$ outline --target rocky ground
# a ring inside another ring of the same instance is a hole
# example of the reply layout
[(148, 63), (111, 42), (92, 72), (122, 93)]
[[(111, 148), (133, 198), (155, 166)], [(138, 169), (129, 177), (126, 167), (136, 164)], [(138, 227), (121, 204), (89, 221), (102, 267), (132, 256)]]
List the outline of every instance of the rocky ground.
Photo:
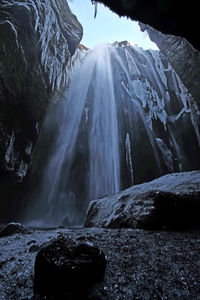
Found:
[[(0, 238), (0, 300), (42, 299), (33, 295), (34, 262), (37, 253), (43, 243), (61, 235), (76, 239), (81, 242), (87, 241), (96, 245), (105, 253), (107, 260), (106, 272), (103, 281), (95, 285), (89, 292), (88, 299), (182, 299), (200, 299), (200, 231), (194, 231), (175, 232), (163, 231), (147, 231), (139, 229), (102, 229), (98, 228), (80, 229), (71, 229), (60, 228), (49, 230), (34, 230), (30, 233), (19, 233), (9, 236)], [(77, 281), (77, 290), (80, 284)]]

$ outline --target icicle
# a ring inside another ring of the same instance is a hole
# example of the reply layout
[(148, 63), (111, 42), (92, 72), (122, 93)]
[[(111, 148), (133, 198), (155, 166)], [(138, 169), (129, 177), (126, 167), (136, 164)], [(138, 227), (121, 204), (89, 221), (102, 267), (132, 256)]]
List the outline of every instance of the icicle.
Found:
[(85, 122), (87, 125), (88, 121), (88, 117), (89, 107), (86, 107), (85, 110)]
[(173, 160), (173, 154), (169, 148), (167, 146), (162, 139), (158, 138), (156, 138), (156, 141), (159, 148), (162, 154), (162, 156), (164, 160), (164, 161), (168, 168), (170, 172), (173, 172), (174, 171)]
[(22, 181), (25, 176), (27, 172), (28, 167), (27, 163), (26, 163), (22, 160), (21, 160), (18, 171), (17, 173), (19, 178), (20, 178), (20, 182), (22, 182)]
[(126, 158), (127, 168), (129, 168), (131, 179), (131, 185), (134, 185), (133, 167), (132, 160), (131, 149), (131, 145), (129, 133), (127, 133), (126, 136), (125, 144), (126, 150)]
[(6, 164), (6, 166), (8, 170), (14, 170), (14, 168), (16, 160), (14, 149), (15, 137), (14, 132), (13, 132), (10, 138), (9, 144), (5, 154), (5, 159), (4, 157)]
[(94, 17), (95, 19), (97, 15), (97, 2), (93, 0), (92, 0), (92, 4), (95, 6)]
[(95, 3), (95, 11), (94, 18), (96, 18), (97, 14), (97, 3)]

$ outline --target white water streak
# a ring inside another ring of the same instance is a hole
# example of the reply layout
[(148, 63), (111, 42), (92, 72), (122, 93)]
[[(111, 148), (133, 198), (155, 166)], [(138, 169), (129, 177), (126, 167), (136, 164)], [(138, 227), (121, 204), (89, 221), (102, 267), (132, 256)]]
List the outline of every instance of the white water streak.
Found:
[(134, 185), (134, 180), (133, 169), (132, 156), (131, 145), (129, 133), (127, 133), (126, 136), (125, 144), (126, 150), (126, 158), (127, 168), (129, 169), (131, 180), (131, 185)]
[(120, 187), (119, 153), (118, 132), (117, 115), (114, 91), (110, 57), (110, 50), (108, 44), (102, 44), (94, 50), (96, 57), (95, 89), (92, 123), (89, 140), (90, 148), (90, 198), (95, 199), (103, 195), (114, 193), (118, 192)]

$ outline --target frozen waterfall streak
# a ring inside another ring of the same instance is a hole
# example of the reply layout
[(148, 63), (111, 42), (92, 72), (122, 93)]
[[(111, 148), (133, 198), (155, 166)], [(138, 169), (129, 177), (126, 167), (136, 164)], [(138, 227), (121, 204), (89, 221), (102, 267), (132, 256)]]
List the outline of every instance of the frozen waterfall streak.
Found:
[(176, 155), (176, 160), (178, 164), (178, 168), (179, 172), (183, 172), (184, 168), (184, 154), (179, 144), (176, 139), (176, 135), (175, 135), (173, 130), (169, 130), (169, 135), (171, 139), (171, 143), (173, 144), (173, 148), (175, 149)]
[[(125, 54), (126, 60), (128, 67), (128, 71), (122, 59), (118, 53), (118, 48), (112, 47), (112, 54), (119, 64), (121, 68), (126, 76), (128, 83), (126, 90), (127, 93), (131, 99), (133, 103), (134, 107), (141, 119), (144, 126), (150, 142), (152, 148), (154, 152), (155, 157), (160, 173), (162, 173), (162, 170), (159, 157), (157, 145), (154, 138), (152, 131), (150, 129), (147, 124), (146, 117), (146, 116), (143, 109), (141, 105), (142, 101), (141, 99), (138, 99), (137, 95), (136, 95), (134, 90), (135, 86), (134, 85), (134, 80), (136, 79), (132, 79), (130, 75), (135, 75), (137, 79), (137, 77), (142, 74), (137, 66), (140, 65), (136, 63), (131, 55), (130, 56), (129, 50), (125, 49)], [(143, 52), (143, 56), (145, 56), (147, 64), (146, 63), (146, 68), (148, 68), (154, 70), (154, 69), (151, 62), (145, 55)], [(141, 48), (139, 51), (138, 49), (138, 54), (140, 54)], [(161, 86), (159, 83), (159, 87), (161, 88)], [(163, 91), (161, 91), (161, 94), (163, 94)], [(145, 97), (145, 94), (141, 96)]]
[[(180, 94), (182, 102), (184, 106), (184, 107), (182, 110), (182, 112), (190, 112), (191, 114), (191, 121), (196, 135), (199, 146), (200, 146), (200, 129), (198, 125), (198, 121), (197, 121), (195, 116), (200, 116), (200, 112), (197, 106), (188, 90), (184, 85), (179, 76), (175, 73), (177, 79), (178, 85), (177, 91), (180, 90)], [(195, 114), (194, 112), (195, 110)]]
[(129, 133), (127, 133), (126, 136), (125, 144), (126, 150), (126, 160), (127, 168), (129, 169), (131, 181), (131, 185), (134, 185), (134, 181), (133, 168), (132, 158), (131, 149), (131, 145)]
[(110, 46), (107, 44), (99, 44), (94, 50), (96, 57), (96, 70), (94, 78), (95, 91), (92, 116), (92, 121), (89, 140), (90, 154), (90, 199), (95, 199), (104, 195), (118, 192), (120, 188), (120, 172), (119, 153), (118, 130), (117, 114), (114, 91), (113, 78), (110, 59)]

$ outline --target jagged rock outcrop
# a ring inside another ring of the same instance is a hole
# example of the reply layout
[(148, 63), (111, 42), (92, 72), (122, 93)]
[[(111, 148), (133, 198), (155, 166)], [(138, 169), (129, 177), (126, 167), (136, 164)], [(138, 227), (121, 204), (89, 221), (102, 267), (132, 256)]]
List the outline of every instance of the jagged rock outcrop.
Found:
[(182, 2), (175, 0), (156, 0), (158, 1), (150, 0), (91, 0), (91, 2), (96, 3), (103, 3), (116, 13), (121, 16), (125, 16), (129, 17), (133, 20), (139, 21), (149, 25), (158, 30), (162, 32), (175, 35), (184, 37), (193, 44), (196, 49), (200, 50), (200, 44), (199, 39), (197, 34), (194, 34), (194, 32), (199, 26), (199, 13), (198, 4), (195, 0)]
[(82, 27), (75, 16), (71, 12), (68, 6), (67, 1), (61, 0), (56, 1), (52, 0), (39, 1), (33, 0), (22, 0), (8, 1), (2, 0), (0, 10), (0, 29), (1, 33), (0, 40), (0, 195), (1, 201), (5, 200), (5, 193), (12, 188), (14, 183), (22, 181), (30, 164), (33, 147), (48, 106), (55, 90), (58, 90), (63, 82), (67, 81), (66, 66), (67, 62), (75, 50), (79, 43), (82, 36)]
[(192, 96), (190, 104), (192, 115), (192, 119), (196, 129), (196, 134), (200, 145), (200, 75), (200, 52), (196, 50), (184, 39), (180, 37), (176, 37), (171, 35), (167, 35), (160, 32), (147, 25), (140, 23), (140, 27), (142, 31), (147, 31), (151, 40), (156, 43), (161, 52), (165, 55), (170, 63), (173, 67)]
[(191, 172), (175, 173), (163, 176), (150, 182), (134, 186), (119, 193), (114, 195), (105, 197), (91, 202), (89, 206), (85, 223), (85, 227), (123, 228), (140, 228), (157, 230), (168, 229), (172, 230), (197, 228), (200, 223), (199, 219), (200, 209), (200, 171), (195, 171)]

